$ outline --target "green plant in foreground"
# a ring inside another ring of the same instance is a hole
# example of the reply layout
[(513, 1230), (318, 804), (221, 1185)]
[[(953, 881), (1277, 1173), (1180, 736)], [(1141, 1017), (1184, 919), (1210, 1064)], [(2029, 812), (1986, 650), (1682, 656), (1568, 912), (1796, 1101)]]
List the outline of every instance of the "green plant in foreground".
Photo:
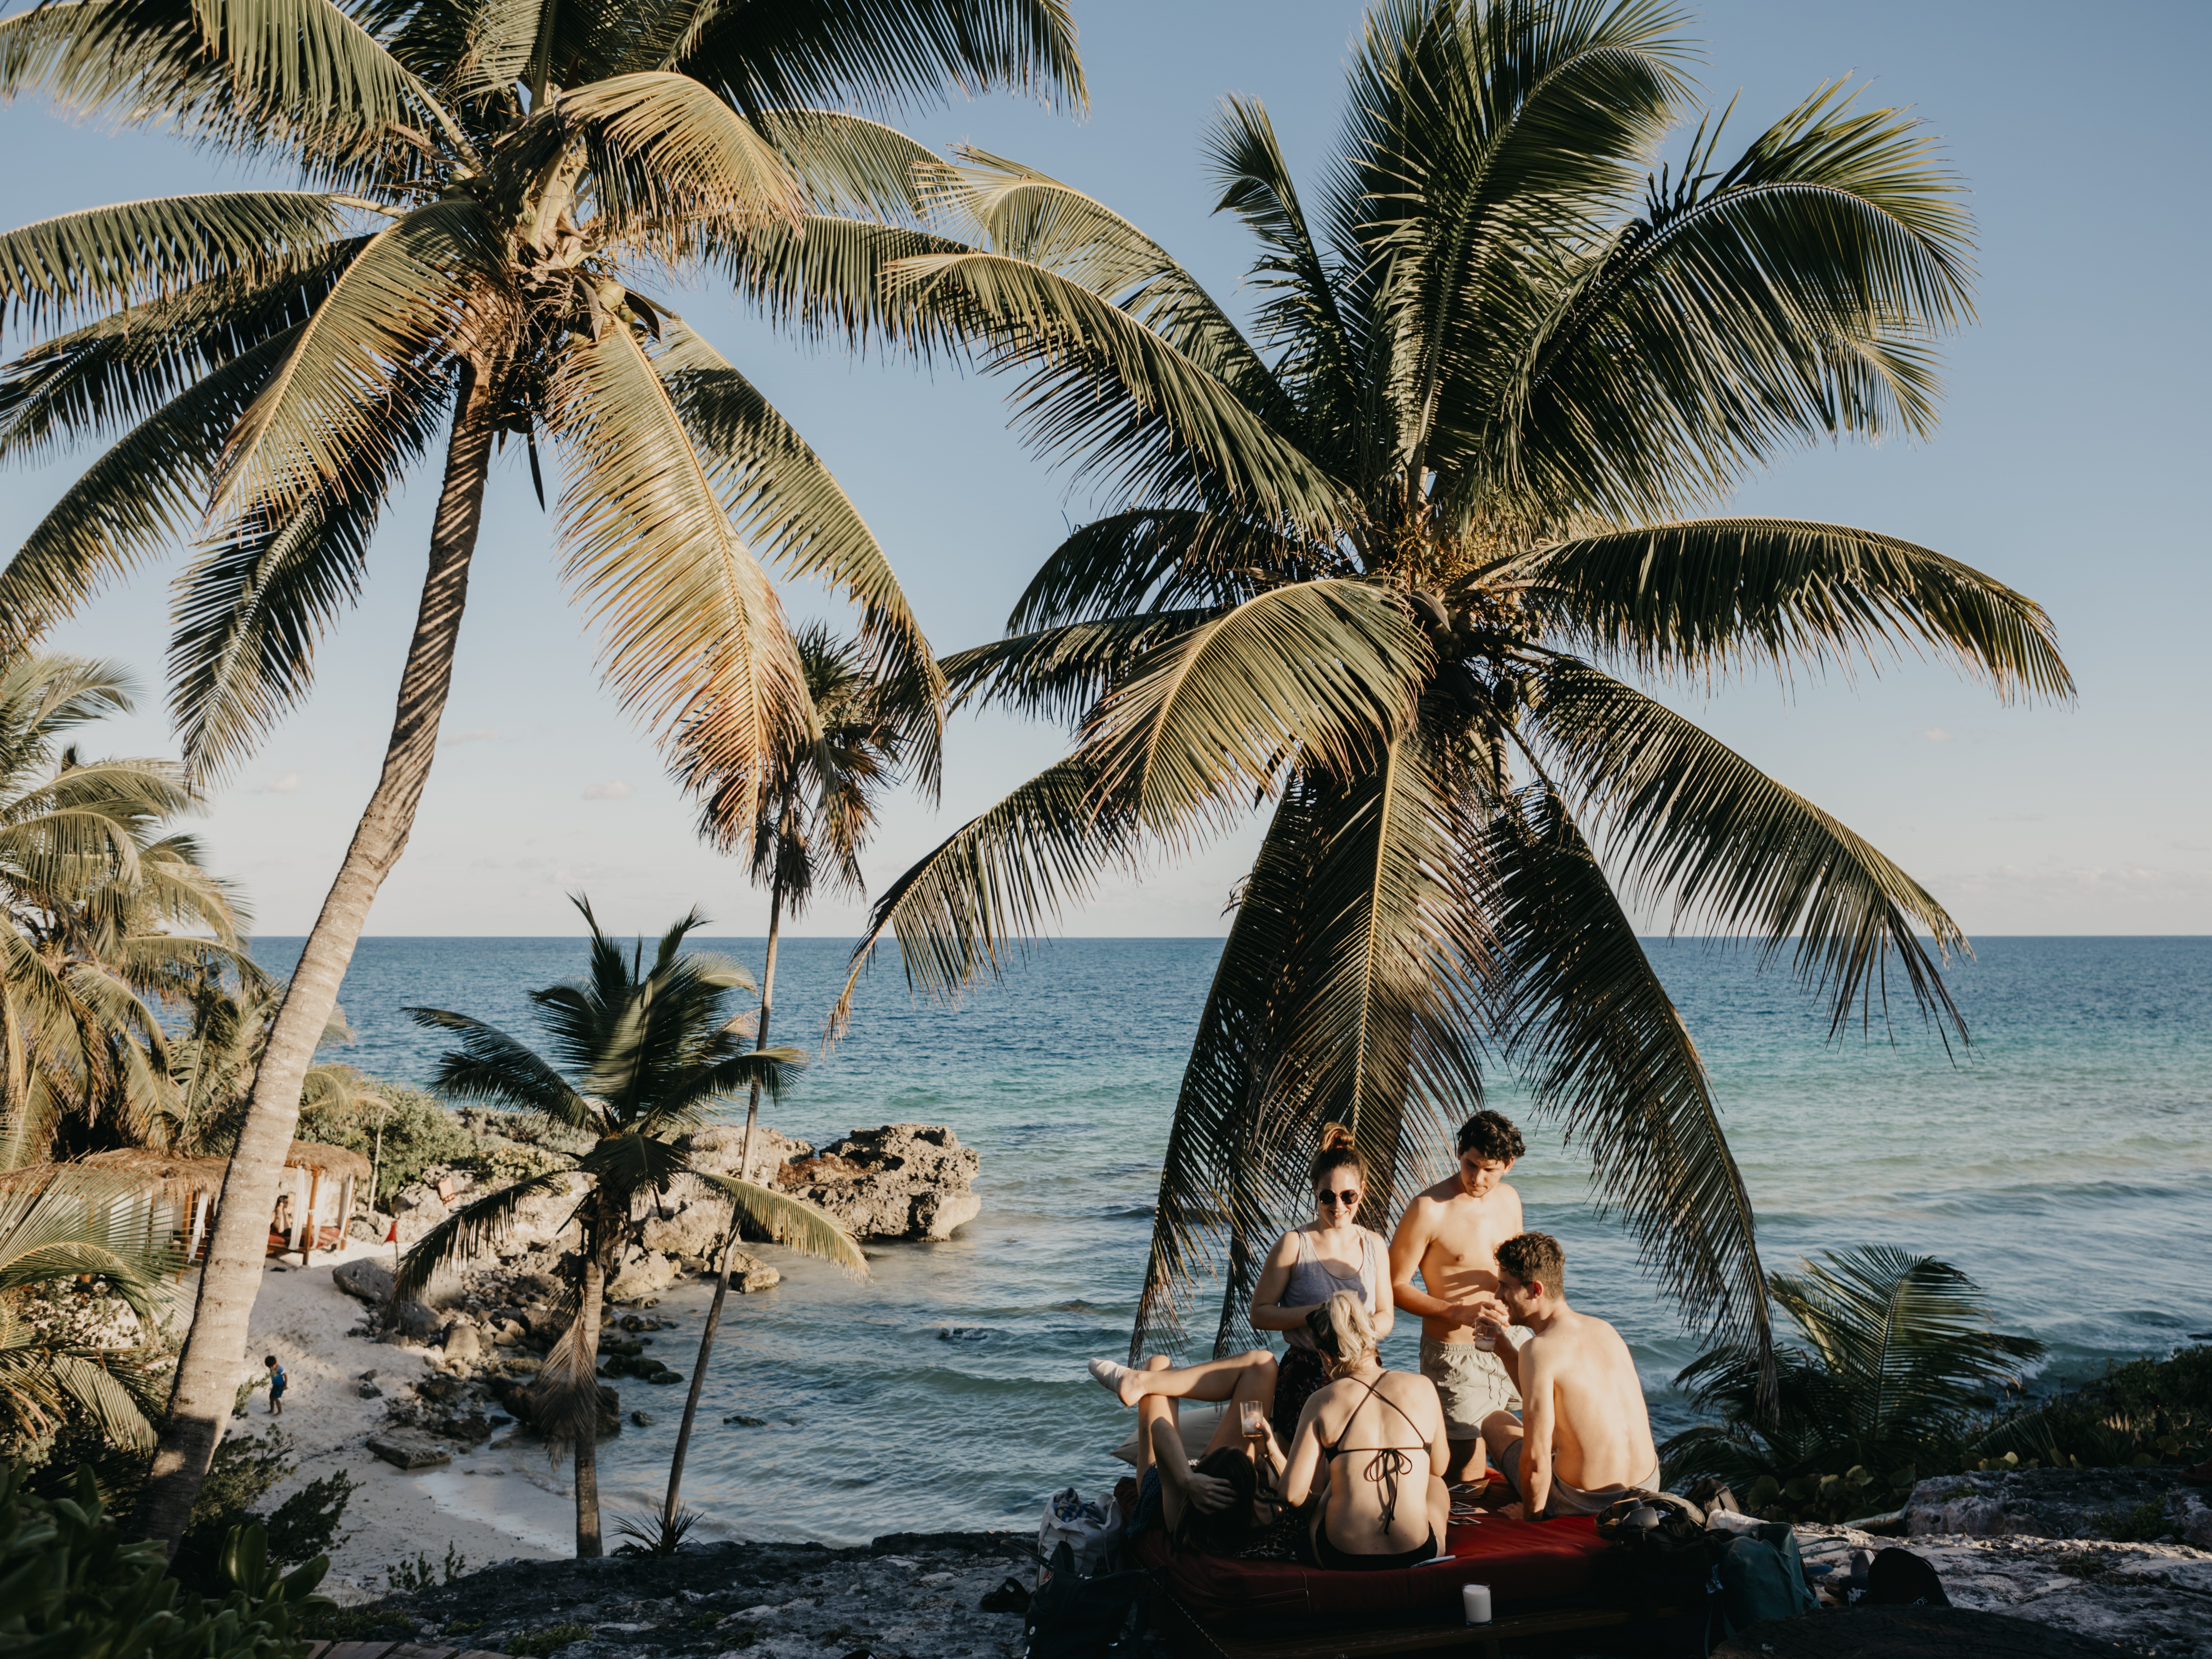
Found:
[(585, 1639), (591, 1635), (591, 1628), (580, 1623), (570, 1621), (541, 1627), (507, 1639), (502, 1650), (514, 1659), (544, 1659), (573, 1643)]
[(269, 1492), (292, 1475), (297, 1465), (283, 1431), (271, 1427), (264, 1436), (232, 1435), (221, 1444), (181, 1536), (170, 1555), (171, 1572), (185, 1588), (212, 1595), (222, 1592), (222, 1559), (227, 1538), (240, 1527), (259, 1527), (265, 1537), (268, 1559), (281, 1569), (296, 1566), (337, 1548), (344, 1510), (358, 1482), (341, 1468), (308, 1482), (266, 1514), (260, 1508)]
[[(1230, 98), (1206, 142), (1215, 201), (1256, 240), (1255, 333), (1120, 212), (1070, 185), (972, 148), (915, 168), (868, 226), (817, 219), (748, 245), (740, 285), (801, 328), (868, 327), (925, 355), (961, 351), (1010, 380), (1018, 423), (1100, 502), (1042, 563), (999, 639), (945, 659), (956, 702), (1001, 705), (1074, 726), (1073, 752), (968, 823), (884, 890), (851, 972), (893, 934), (910, 985), (948, 995), (991, 973), (1107, 878), (1267, 820), (1202, 1011), (1167, 1141), (1133, 1347), (1176, 1346), (1200, 1273), (1226, 1261), (1215, 1345), (1249, 1346), (1240, 1313), (1267, 1240), (1306, 1206), (1304, 1162), (1322, 1120), (1351, 1124), (1372, 1173), (1362, 1218), (1382, 1225), (1447, 1124), (1505, 1066), (1582, 1145), (1656, 1271), (1713, 1338), (1765, 1350), (1769, 1314), (1751, 1208), (1692, 1036), (1638, 937), (1632, 907), (1746, 943), (1823, 994), (1835, 1032), (1881, 1014), (1893, 989), (1963, 1033), (1940, 969), (1962, 933), (1927, 890), (1868, 842), (1676, 711), (1664, 693), (1753, 671), (1792, 677), (1928, 652), (2008, 697), (2071, 694), (2048, 616), (2027, 596), (1929, 548), (1845, 526), (1714, 513), (1741, 480), (1803, 443), (1929, 431), (1937, 416), (1937, 342), (1972, 316), (1966, 194), (1914, 118), (1823, 86), (1722, 161), (1722, 126), (1689, 82), (1690, 18), (1659, 0), (1375, 0), (1352, 52), (1342, 139), (1304, 189), (1258, 101)], [(1696, 123), (1680, 165), (1659, 161), (1670, 132)]]
[(1720, 1419), (1673, 1437), (1662, 1449), (1670, 1480), (1710, 1474), (1729, 1481), (1754, 1510), (1778, 1508), (1792, 1517), (1836, 1521), (1894, 1508), (1919, 1478), (1961, 1468), (1994, 1407), (1994, 1397), (2018, 1368), (2042, 1355), (2040, 1342), (1990, 1332), (1985, 1298), (1972, 1279), (1945, 1262), (1884, 1246), (1865, 1246), (1806, 1263), (1801, 1275), (1773, 1275), (1771, 1294), (1797, 1329), (1800, 1342), (1777, 1348), (1774, 1408), (1761, 1410), (1759, 1354), (1746, 1346), (1723, 1346), (1698, 1358), (1676, 1378), (1700, 1409)]
[(127, 1541), (105, 1510), (88, 1469), (81, 1471), (74, 1498), (40, 1498), (22, 1491), (20, 1468), (0, 1472), (0, 1647), (14, 1659), (294, 1659), (301, 1647), (301, 1619), (331, 1606), (314, 1592), (328, 1566), (322, 1556), (282, 1574), (269, 1559), (264, 1533), (259, 1526), (234, 1527), (226, 1536), (218, 1559), (222, 1591), (218, 1599), (191, 1593), (168, 1575), (161, 1546), (150, 1541)]
[(442, 1563), (436, 1563), (422, 1553), (395, 1562), (386, 1569), (385, 1577), (388, 1592), (397, 1595), (412, 1595), (445, 1584), (452, 1584), (465, 1575), (468, 1570), (465, 1558), (449, 1540)]

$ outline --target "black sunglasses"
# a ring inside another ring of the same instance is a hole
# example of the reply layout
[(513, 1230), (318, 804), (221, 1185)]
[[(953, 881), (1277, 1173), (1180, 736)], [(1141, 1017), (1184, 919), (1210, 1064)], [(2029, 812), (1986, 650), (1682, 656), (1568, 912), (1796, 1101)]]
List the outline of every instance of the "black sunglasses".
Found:
[(1356, 1206), (1361, 1195), (1356, 1191), (1345, 1193), (1325, 1191), (1317, 1194), (1317, 1202), (1326, 1206), (1342, 1205)]

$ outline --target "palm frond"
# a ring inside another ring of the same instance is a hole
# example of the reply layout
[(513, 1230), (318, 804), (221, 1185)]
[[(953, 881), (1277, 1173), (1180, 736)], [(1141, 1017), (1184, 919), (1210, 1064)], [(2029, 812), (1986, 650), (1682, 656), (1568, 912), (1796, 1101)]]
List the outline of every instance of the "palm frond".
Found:
[(1154, 833), (1172, 836), (1278, 783), (1285, 765), (1295, 763), (1348, 776), (1375, 758), (1407, 726), (1433, 658), (1425, 639), (1398, 599), (1384, 587), (1358, 580), (1328, 580), (1272, 588), (1159, 648), (1104, 699), (1085, 733), (1085, 752), (1097, 767), (1101, 796), (1125, 797), (1141, 822)]
[(933, 101), (952, 88), (971, 97), (1001, 86), (1081, 108), (1087, 102), (1073, 15), (1064, 0), (787, 0), (772, 9), (744, 4), (707, 6), (667, 66), (708, 83), (749, 116), (773, 109), (848, 104), (883, 113), (922, 99)]
[(1578, 791), (1632, 884), (1673, 897), (1679, 915), (1698, 915), (1724, 933), (1748, 932), (1769, 958), (1788, 949), (1796, 975), (1831, 999), (1832, 1031), (1840, 1032), (1857, 1005), (1869, 1020), (1877, 1000), (1887, 1008), (1888, 963), (1894, 957), (1918, 1006), (1966, 1036), (1964, 1023), (1942, 980), (1936, 958), (1966, 947), (1962, 932), (1929, 893), (1863, 839), (1662, 704), (1572, 659), (1558, 658), (1542, 672), (1540, 698), (1528, 717), (1531, 734)]
[(1933, 144), (1901, 111), (1852, 112), (1832, 85), (1773, 126), (1723, 173), (1695, 172), (1672, 192), (1656, 183), (1646, 214), (1625, 229), (1533, 330), (1503, 411), (1501, 463), (1532, 499), (1556, 515), (1585, 511), (1619, 520), (1668, 515), (1727, 489), (1746, 468), (1807, 437), (1932, 429), (1936, 384), (1931, 341), (1969, 318), (1966, 223), (1956, 180), (1933, 160)]
[(1504, 979), (1498, 1022), (1511, 1059), (1530, 1068), (1534, 1097), (1584, 1143), (1602, 1199), (1626, 1212), (1646, 1262), (1716, 1338), (1751, 1355), (1762, 1398), (1771, 1398), (1775, 1364), (1764, 1270), (1758, 1257), (1753, 1207), (1723, 1133), (1703, 1060), (1576, 821), (1557, 794), (1538, 785), (1504, 808), (1494, 819), (1490, 843), (1498, 885), (1497, 949)]
[(753, 118), (802, 185), (811, 212), (919, 226), (926, 207), (916, 183), (916, 169), (939, 161), (935, 153), (892, 126), (845, 112), (828, 109), (774, 109), (762, 111)]
[(918, 769), (933, 783), (937, 773), (944, 680), (882, 546), (830, 469), (750, 382), (694, 332), (679, 325), (671, 331), (654, 363), (710, 477), (736, 535), (776, 562), (790, 577), (811, 577), (843, 588), (862, 611), (861, 630), (878, 679), (913, 682), (915, 692), (901, 734), (915, 746)]
[(12, 307), (19, 325), (52, 327), (67, 315), (131, 306), (206, 281), (263, 282), (294, 260), (294, 249), (329, 243), (343, 228), (346, 210), (331, 197), (318, 192), (258, 191), (153, 198), (77, 211), (0, 234), (0, 322)]
[(804, 203), (800, 184), (775, 147), (703, 83), (685, 75), (657, 71), (617, 76), (568, 91), (558, 104), (561, 120), (580, 130), (597, 198), (598, 221), (605, 235), (673, 262), (690, 256), (709, 228), (737, 235), (774, 220), (794, 224)]
[(19, 647), (42, 634), (101, 589), (196, 528), (210, 479), (231, 432), (289, 350), (295, 334), (288, 330), (210, 371), (124, 436), (77, 478), (32, 530), (0, 575), (0, 644)]
[(737, 1209), (781, 1244), (830, 1262), (854, 1278), (868, 1276), (864, 1253), (852, 1236), (833, 1216), (802, 1199), (755, 1182), (696, 1171), (698, 1178), (731, 1201)]
[(1120, 680), (1144, 657), (1223, 614), (1217, 609), (1145, 612), (1107, 620), (1075, 623), (998, 641), (949, 656), (942, 665), (952, 708), (980, 711), (997, 702), (1037, 717), (1073, 723), (1088, 714), (1108, 687)]
[(304, 491), (263, 495), (230, 520), (176, 580), (170, 653), (171, 712), (194, 777), (219, 775), (239, 761), (312, 690), (314, 649), (341, 613), (360, 597), (374, 533), (407, 467), (422, 457), (439, 434), (452, 394), (446, 379), (417, 374), (401, 379), (368, 412), (357, 448)]
[(761, 565), (732, 526), (709, 469), (641, 343), (628, 327), (608, 326), (598, 340), (572, 343), (553, 386), (555, 427), (574, 464), (562, 506), (567, 577), (592, 605), (602, 634), (602, 666), (622, 702), (666, 739), (681, 733), (688, 758), (719, 780), (763, 777), (786, 734), (805, 727), (805, 682), (778, 599)]
[(590, 1129), (597, 1123), (587, 1101), (526, 1044), (474, 1017), (429, 1007), (410, 1006), (404, 1010), (417, 1025), (459, 1033), (460, 1048), (441, 1055), (434, 1081), (440, 1092), (464, 1098), (489, 1101), (542, 1114), (571, 1129)]
[(1106, 866), (1131, 865), (1139, 842), (1135, 825), (1126, 811), (1097, 806), (1095, 769), (1080, 758), (1064, 761), (1030, 780), (947, 838), (891, 884), (872, 910), (867, 930), (852, 953), (847, 977), (825, 1030), (825, 1042), (834, 1042), (846, 1028), (858, 979), (887, 930), (896, 938), (908, 987), (949, 999), (979, 977), (1000, 972), (1009, 951), (1053, 925), (1062, 906), (1086, 894)]
[(1345, 562), (1328, 550), (1286, 538), (1272, 526), (1231, 515), (1195, 510), (1140, 507), (1112, 514), (1079, 526), (1046, 558), (1018, 602), (1007, 622), (1008, 633), (1022, 633), (1073, 623), (1109, 621), (1137, 611), (1238, 604), (1255, 596), (1265, 586), (1346, 573)]
[(564, 1194), (570, 1173), (566, 1170), (545, 1172), (497, 1189), (460, 1207), (417, 1240), (403, 1256), (394, 1277), (393, 1297), (401, 1300), (418, 1298), (439, 1271), (463, 1265), (502, 1238), (525, 1203), (536, 1196)]
[(1729, 518), (1650, 526), (1574, 538), (1532, 554), (1514, 572), (1532, 583), (1531, 602), (1554, 616), (1560, 635), (1620, 656), (1644, 672), (1708, 672), (1751, 659), (1787, 673), (1794, 664), (1863, 659), (1877, 667), (1914, 638), (1992, 684), (2000, 695), (2070, 696), (2073, 682), (2058, 654), (2051, 620), (2031, 599), (1960, 562), (1905, 540), (1840, 526), (1785, 520)]

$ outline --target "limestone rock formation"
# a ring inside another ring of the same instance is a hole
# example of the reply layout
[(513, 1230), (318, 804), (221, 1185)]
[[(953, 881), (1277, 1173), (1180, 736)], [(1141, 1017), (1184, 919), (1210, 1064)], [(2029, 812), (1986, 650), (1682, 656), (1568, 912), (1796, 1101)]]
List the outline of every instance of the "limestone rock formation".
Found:
[(896, 1123), (876, 1129), (860, 1130), (810, 1156), (788, 1163), (776, 1172), (776, 1185), (826, 1210), (860, 1238), (945, 1239), (981, 1212), (981, 1201), (969, 1188), (981, 1161), (975, 1149), (963, 1147), (949, 1127)]
[(1905, 1528), (1911, 1535), (2021, 1536), (2063, 1540), (2110, 1539), (2120, 1534), (2142, 1538), (2160, 1535), (2203, 1549), (2212, 1548), (2212, 1516), (2201, 1494), (2181, 1485), (2168, 1468), (2090, 1468), (1976, 1472), (1918, 1482), (1905, 1505)]

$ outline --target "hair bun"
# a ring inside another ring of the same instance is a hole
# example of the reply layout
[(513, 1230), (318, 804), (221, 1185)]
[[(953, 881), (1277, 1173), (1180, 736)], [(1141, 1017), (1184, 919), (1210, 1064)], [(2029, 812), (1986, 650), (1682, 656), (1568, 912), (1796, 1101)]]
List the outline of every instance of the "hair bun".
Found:
[(1321, 1140), (1321, 1149), (1325, 1152), (1342, 1148), (1352, 1148), (1355, 1145), (1355, 1137), (1352, 1130), (1346, 1125), (1336, 1122), (1329, 1122), (1323, 1125)]

